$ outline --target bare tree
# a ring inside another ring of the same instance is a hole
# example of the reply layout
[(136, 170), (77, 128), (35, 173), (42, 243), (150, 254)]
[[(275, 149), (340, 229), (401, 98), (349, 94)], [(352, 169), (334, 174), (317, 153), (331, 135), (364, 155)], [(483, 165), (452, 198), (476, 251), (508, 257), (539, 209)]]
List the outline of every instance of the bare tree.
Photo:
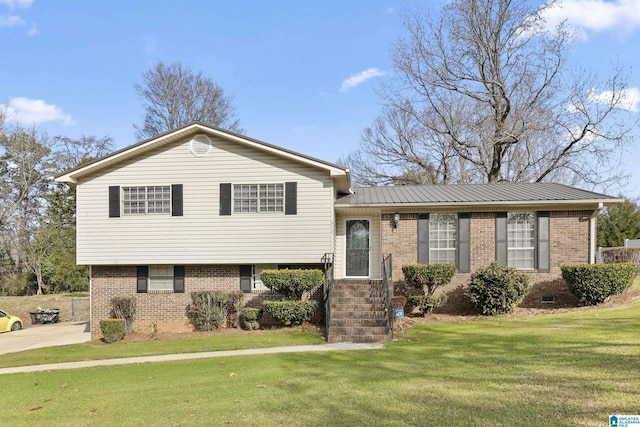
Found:
[(133, 86), (142, 100), (145, 111), (144, 121), (142, 126), (135, 125), (137, 139), (143, 140), (183, 125), (195, 120), (240, 133), (242, 132), (230, 97), (226, 95), (221, 87), (208, 77), (204, 77), (201, 72), (195, 73), (188, 67), (177, 62), (167, 65), (160, 61), (142, 75), (142, 83), (137, 83)]
[(625, 145), (630, 141), (629, 132), (638, 121), (638, 117), (625, 109), (626, 76), (622, 67), (614, 65), (610, 79), (602, 80), (583, 70), (571, 70), (568, 58), (573, 37), (565, 23), (552, 30), (547, 29), (543, 11), (554, 2), (535, 8), (527, 0), (452, 0), (444, 6), (438, 20), (415, 11), (405, 17), (406, 36), (398, 42), (392, 52), (396, 78), (378, 92), (387, 106), (374, 125), (363, 132), (360, 153), (352, 154), (346, 159), (355, 176), (380, 183), (390, 183), (389, 177), (400, 176), (407, 171), (420, 175), (433, 175), (433, 183), (463, 182), (552, 181), (595, 186), (618, 181), (622, 178), (612, 173)]

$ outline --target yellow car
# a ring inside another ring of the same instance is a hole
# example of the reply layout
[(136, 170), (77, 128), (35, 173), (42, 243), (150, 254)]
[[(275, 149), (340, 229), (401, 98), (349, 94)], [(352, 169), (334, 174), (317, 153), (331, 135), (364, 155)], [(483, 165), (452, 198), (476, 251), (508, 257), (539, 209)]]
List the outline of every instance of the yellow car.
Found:
[(19, 317), (10, 315), (0, 310), (0, 332), (16, 331), (22, 329), (23, 323)]

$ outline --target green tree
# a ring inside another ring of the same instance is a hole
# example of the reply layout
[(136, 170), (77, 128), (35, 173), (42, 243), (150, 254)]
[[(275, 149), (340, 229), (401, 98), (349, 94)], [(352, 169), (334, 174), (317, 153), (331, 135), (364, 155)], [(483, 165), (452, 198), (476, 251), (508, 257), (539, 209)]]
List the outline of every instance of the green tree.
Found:
[(608, 207), (598, 216), (598, 229), (597, 244), (601, 247), (611, 247), (624, 246), (625, 239), (636, 239), (640, 238), (640, 209), (636, 204), (626, 199), (623, 203)]

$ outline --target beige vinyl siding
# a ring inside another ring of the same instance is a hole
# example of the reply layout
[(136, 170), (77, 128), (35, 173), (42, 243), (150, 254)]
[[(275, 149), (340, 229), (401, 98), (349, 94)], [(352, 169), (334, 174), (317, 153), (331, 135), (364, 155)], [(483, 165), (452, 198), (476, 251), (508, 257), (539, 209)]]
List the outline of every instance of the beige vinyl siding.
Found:
[[(303, 164), (226, 140), (214, 139), (212, 152), (207, 157), (196, 157), (189, 151), (189, 139), (167, 145), (83, 180), (77, 188), (78, 263), (92, 265), (250, 263), (311, 263), (320, 262), (322, 255), (332, 249), (333, 183), (327, 171), (313, 168)], [(283, 183), (297, 181), (297, 215), (285, 215), (281, 213), (262, 213), (219, 215), (219, 184)], [(159, 215), (123, 215), (119, 218), (108, 218), (108, 187), (166, 185), (183, 184), (183, 216)]]
[(370, 221), (370, 254), (369, 264), (370, 272), (369, 277), (373, 279), (379, 279), (381, 276), (381, 243), (380, 238), (381, 234), (380, 229), (381, 214), (379, 209), (359, 209), (357, 213), (343, 212), (336, 213), (336, 234), (335, 271), (334, 273), (336, 278), (342, 278), (346, 277), (345, 253), (346, 249), (346, 221), (350, 219), (366, 219)]

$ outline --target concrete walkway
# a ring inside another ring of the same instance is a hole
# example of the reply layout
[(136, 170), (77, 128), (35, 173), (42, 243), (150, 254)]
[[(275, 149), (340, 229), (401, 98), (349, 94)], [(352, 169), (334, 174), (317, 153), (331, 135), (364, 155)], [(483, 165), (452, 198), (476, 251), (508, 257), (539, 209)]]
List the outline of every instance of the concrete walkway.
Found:
[(308, 345), (239, 350), (176, 354), (97, 360), (47, 364), (6, 368), (0, 368), (0, 375), (5, 374), (34, 372), (54, 370), (74, 369), (91, 367), (160, 362), (213, 358), (228, 357), (247, 355), (253, 355), (308, 352), (343, 351), (360, 350), (367, 350), (384, 348), (382, 344), (333, 343), (333, 344)]

